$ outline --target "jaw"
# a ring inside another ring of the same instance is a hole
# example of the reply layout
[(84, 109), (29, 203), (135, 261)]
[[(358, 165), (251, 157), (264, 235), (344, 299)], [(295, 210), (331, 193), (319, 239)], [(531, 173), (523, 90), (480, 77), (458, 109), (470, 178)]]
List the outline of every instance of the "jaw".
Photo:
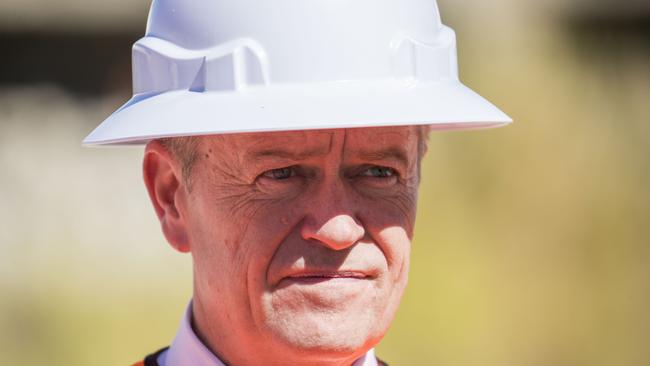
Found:
[(301, 359), (320, 360), (329, 360), (328, 365), (337, 365), (341, 361), (350, 361), (347, 366), (364, 354), (381, 340), (393, 318), (402, 293), (400, 286), (387, 293), (381, 283), (369, 280), (358, 284), (347, 284), (349, 288), (344, 288), (345, 284), (327, 283), (312, 287), (308, 286), (286, 286), (265, 293), (262, 300), (262, 316), (259, 320), (271, 340), (275, 342), (289, 354), (293, 354)]
[[(270, 339), (278, 346), (273, 348), (283, 350), (278, 365), (350, 365), (378, 343), (382, 335), (369, 337), (370, 329), (343, 324), (342, 318), (347, 318), (343, 315), (323, 313), (317, 314), (313, 312), (309, 314), (275, 314), (275, 319), (270, 319), (267, 325)], [(287, 315), (291, 316), (291, 326), (286, 326), (287, 320)], [(362, 322), (368, 324), (367, 320)]]

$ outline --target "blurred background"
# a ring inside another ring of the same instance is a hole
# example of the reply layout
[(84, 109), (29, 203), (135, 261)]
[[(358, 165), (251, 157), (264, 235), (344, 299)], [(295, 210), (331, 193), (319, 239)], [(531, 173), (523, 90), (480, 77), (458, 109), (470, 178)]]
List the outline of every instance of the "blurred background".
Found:
[[(513, 116), (515, 125), (485, 132), (433, 133), (425, 164), (409, 288), (393, 326), (377, 352), (393, 365), (495, 366), (499, 365), (640, 366), (650, 363), (650, 14), (649, 0), (439, 0), (443, 21), (458, 32), (461, 80)], [(189, 256), (175, 253), (163, 239), (140, 177), (142, 147), (97, 149), (80, 148), (81, 139), (130, 96), (130, 47), (144, 32), (149, 1), (0, 0), (0, 365), (127, 365), (170, 343), (191, 293), (191, 265)]]

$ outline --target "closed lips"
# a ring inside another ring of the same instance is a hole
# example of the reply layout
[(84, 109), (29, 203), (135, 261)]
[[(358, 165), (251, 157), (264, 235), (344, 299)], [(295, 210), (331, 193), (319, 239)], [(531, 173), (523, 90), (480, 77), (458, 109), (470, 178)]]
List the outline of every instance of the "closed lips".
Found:
[(380, 266), (364, 265), (363, 267), (359, 266), (354, 267), (350, 266), (342, 267), (338, 268), (333, 266), (325, 267), (326, 266), (318, 267), (287, 267), (282, 270), (274, 271), (269, 277), (269, 283), (273, 286), (283, 283), (304, 283), (332, 281), (347, 281), (370, 280), (376, 280), (382, 273)]
[(333, 272), (309, 272), (293, 274), (284, 278), (296, 279), (300, 279), (319, 278), (323, 279), (334, 278), (344, 278), (363, 279), (370, 278), (365, 273), (356, 271), (337, 271)]

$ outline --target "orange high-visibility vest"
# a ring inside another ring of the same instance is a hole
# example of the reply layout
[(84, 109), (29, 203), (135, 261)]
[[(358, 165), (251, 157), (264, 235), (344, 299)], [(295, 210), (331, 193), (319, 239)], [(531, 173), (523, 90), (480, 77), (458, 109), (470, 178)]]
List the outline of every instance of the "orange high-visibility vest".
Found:
[(156, 352), (148, 355), (143, 360), (136, 363), (131, 366), (159, 366), (157, 360), (160, 354), (167, 350), (170, 347), (164, 347)]

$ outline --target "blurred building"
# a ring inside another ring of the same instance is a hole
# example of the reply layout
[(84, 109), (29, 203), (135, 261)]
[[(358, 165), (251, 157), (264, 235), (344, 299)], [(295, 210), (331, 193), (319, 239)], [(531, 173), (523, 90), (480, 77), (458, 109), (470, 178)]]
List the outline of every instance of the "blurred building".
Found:
[[(0, 61), (0, 87), (49, 83), (58, 85), (75, 94), (92, 95), (118, 93), (127, 97), (130, 91), (130, 46), (144, 33), (149, 0), (126, 0), (83, 2), (64, 0), (53, 2), (42, 0), (5, 0), (0, 3), (0, 49), (4, 50)], [(611, 48), (632, 47), (650, 50), (650, 0), (584, 0), (539, 2), (528, 0), (526, 6), (540, 8), (575, 37), (576, 45), (592, 53), (611, 54)], [(452, 7), (450, 1), (441, 0), (441, 8)], [(501, 8), (510, 6), (507, 0), (500, 0)]]
[(130, 47), (144, 32), (149, 1), (135, 1), (131, 0), (82, 2), (67, 0), (55, 1), (34, 1), (5, 0), (0, 3), (0, 47), (3, 51), (0, 60), (0, 87), (46, 84), (54, 84), (74, 94), (92, 96), (114, 93), (118, 93), (127, 97), (130, 92)]

